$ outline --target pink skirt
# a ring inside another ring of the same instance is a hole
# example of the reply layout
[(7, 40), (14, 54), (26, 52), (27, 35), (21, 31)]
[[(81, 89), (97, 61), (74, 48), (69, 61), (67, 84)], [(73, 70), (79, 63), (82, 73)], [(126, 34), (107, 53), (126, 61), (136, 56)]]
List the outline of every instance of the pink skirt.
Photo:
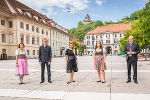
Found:
[(28, 66), (26, 62), (26, 59), (22, 57), (18, 58), (18, 67), (16, 67), (16, 73), (14, 73), (18, 76), (22, 76), (29, 75), (28, 68)]

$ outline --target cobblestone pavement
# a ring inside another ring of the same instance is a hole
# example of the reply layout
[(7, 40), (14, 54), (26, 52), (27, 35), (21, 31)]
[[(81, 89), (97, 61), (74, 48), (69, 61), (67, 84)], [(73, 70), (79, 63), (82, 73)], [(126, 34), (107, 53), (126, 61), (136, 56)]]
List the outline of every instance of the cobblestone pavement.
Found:
[[(96, 71), (93, 68), (93, 60), (92, 56), (80, 56), (82, 57), (78, 57), (79, 61), (79, 72), (75, 73), (74, 79), (77, 81), (73, 83), (68, 85), (66, 84), (68, 80), (68, 75), (66, 72), (65, 58), (53, 58), (51, 67), (52, 75), (52, 79), (53, 83), (51, 84), (47, 82), (47, 80), (46, 79), (44, 84), (40, 84), (40, 66), (37, 59), (29, 59), (28, 63), (30, 75), (26, 76), (24, 80), (26, 84), (22, 85), (18, 85), (18, 77), (14, 75), (15, 69), (15, 60), (12, 60), (0, 61), (0, 100), (49, 100), (47, 99), (54, 100), (59, 99), (70, 100), (150, 100), (150, 62), (148, 61), (138, 61), (138, 78), (139, 84), (135, 84), (133, 81), (129, 84), (125, 83), (127, 79), (127, 71), (125, 57), (115, 56), (107, 56), (107, 60), (106, 81), (107, 81), (105, 84), (96, 82), (98, 79)], [(45, 73), (45, 76), (47, 76), (47, 73)]]

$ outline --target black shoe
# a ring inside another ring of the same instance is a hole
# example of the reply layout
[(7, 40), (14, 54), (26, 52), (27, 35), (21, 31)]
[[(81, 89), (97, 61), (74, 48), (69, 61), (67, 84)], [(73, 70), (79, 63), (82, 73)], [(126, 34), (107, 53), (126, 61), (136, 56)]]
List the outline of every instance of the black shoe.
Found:
[(44, 83), (44, 81), (41, 81), (40, 84)]
[(70, 84), (72, 82), (67, 82), (67, 84)]
[(100, 80), (96, 82), (101, 82), (101, 80)]
[(106, 81), (102, 81), (102, 83), (106, 83)]
[(21, 84), (26, 84), (23, 82), (21, 82)]
[(138, 81), (136, 80), (133, 81), (135, 82), (133, 83), (138, 84)]
[(52, 83), (52, 81), (50, 80), (47, 82)]
[(71, 81), (74, 82), (75, 82), (75, 80)]
[(127, 82), (126, 80), (126, 83), (130, 83), (131, 81), (132, 80), (128, 80)]
[(21, 83), (20, 81), (19, 85), (23, 84)]

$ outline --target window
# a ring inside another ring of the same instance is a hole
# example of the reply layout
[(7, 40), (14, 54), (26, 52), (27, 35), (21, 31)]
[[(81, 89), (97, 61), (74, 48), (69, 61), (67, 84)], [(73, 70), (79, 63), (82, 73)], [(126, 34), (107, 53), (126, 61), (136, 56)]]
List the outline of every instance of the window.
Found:
[(9, 23), (9, 28), (12, 28), (13, 26), (13, 21), (9, 21), (8, 25)]
[(27, 36), (26, 39), (26, 43), (29, 44), (29, 36)]
[(24, 43), (24, 35), (22, 35), (20, 36), (21, 40), (21, 43)]
[(36, 32), (39, 33), (39, 29), (40, 28), (36, 27)]
[(117, 48), (117, 46), (114, 47)]
[(117, 34), (115, 34), (115, 37), (117, 37)]
[(39, 50), (37, 50), (37, 55), (39, 55)]
[(98, 39), (98, 36), (96, 34), (96, 39)]
[(39, 38), (37, 38), (37, 45), (40, 45), (39, 40)]
[(110, 40), (106, 40), (106, 43), (110, 43)]
[(28, 49), (27, 51), (27, 55), (30, 55), (30, 53)]
[(90, 41), (87, 41), (87, 45), (90, 45)]
[(6, 54), (6, 49), (2, 49), (2, 53), (5, 54)]
[(110, 34), (106, 34), (106, 37), (109, 38), (110, 36)]
[(11, 34), (9, 34), (9, 43), (13, 43), (13, 35)]
[(4, 34), (2, 34), (2, 42), (5, 43), (6, 43), (6, 35)]
[(95, 39), (93, 35), (92, 38), (93, 41)]
[(26, 24), (26, 30), (29, 30), (29, 24)]
[(20, 28), (24, 28), (24, 23), (22, 22), (20, 22)]
[(94, 45), (94, 41), (92, 41), (92, 45)]
[(32, 44), (35, 44), (35, 39), (36, 38), (32, 37)]
[(114, 43), (118, 43), (118, 39), (116, 39), (115, 38)]
[(120, 34), (120, 37), (122, 37), (122, 34)]
[(44, 34), (44, 29), (42, 29), (42, 34)]
[(103, 40), (99, 40), (101, 41), (101, 44), (103, 44)]
[(26, 11), (22, 10), (22, 14), (25, 15), (26, 15)]
[(33, 50), (33, 55), (35, 55), (35, 50)]
[(87, 39), (90, 39), (90, 36), (87, 36)]
[(5, 20), (1, 20), (1, 25), (5, 26)]
[(34, 33), (34, 26), (32, 26), (32, 30)]
[(46, 35), (48, 36), (48, 31), (46, 31)]
[(100, 38), (102, 38), (102, 35), (100, 35)]

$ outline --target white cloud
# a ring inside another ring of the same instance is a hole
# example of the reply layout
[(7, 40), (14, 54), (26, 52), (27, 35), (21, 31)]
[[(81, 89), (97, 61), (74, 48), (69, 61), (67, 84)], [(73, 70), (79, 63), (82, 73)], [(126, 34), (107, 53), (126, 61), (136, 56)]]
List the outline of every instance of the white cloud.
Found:
[(96, 2), (100, 7), (103, 3), (103, 1), (101, 0), (96, 0)]
[(88, 8), (89, 0), (17, 0), (19, 1), (36, 10), (42, 13), (43, 13), (48, 16), (55, 15), (64, 11), (66, 11), (67, 13), (67, 8), (71, 8), (70, 9), (72, 13), (75, 12), (83, 10)]

